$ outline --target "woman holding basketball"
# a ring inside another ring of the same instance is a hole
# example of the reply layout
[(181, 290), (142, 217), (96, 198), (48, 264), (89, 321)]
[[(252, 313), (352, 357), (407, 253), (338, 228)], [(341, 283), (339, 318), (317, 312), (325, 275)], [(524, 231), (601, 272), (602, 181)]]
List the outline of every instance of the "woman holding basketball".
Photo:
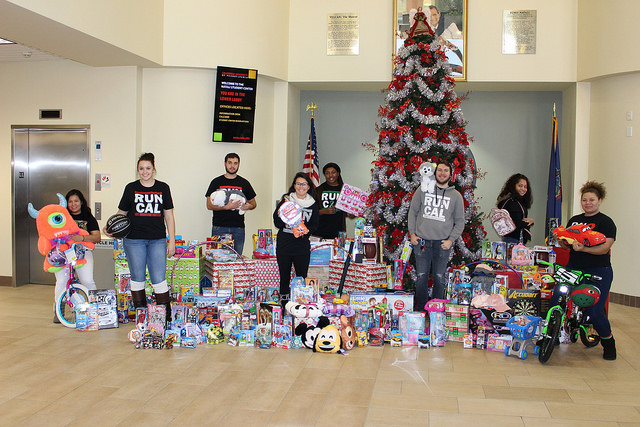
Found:
[[(137, 169), (140, 179), (127, 184), (118, 206), (118, 213), (125, 215), (130, 219), (131, 223), (130, 231), (123, 241), (131, 276), (131, 286), (132, 300), (135, 307), (146, 307), (145, 284), (145, 275), (147, 267), (156, 298), (156, 303), (167, 306), (167, 316), (170, 316), (170, 296), (166, 278), (166, 258), (175, 254), (175, 224), (173, 210), (173, 203), (169, 185), (154, 178), (155, 170), (155, 159), (153, 153), (145, 153), (140, 156), (137, 165)], [(111, 237), (105, 228), (104, 232)], [(166, 237), (168, 232), (168, 241)]]
[[(295, 266), (296, 276), (306, 277), (310, 260), (310, 247), (309, 236), (317, 229), (319, 222), (319, 210), (318, 205), (314, 197), (314, 184), (306, 173), (298, 171), (287, 193), (282, 196), (273, 214), (274, 225), (279, 229), (276, 242), (276, 255), (280, 278), (280, 294), (283, 307), (289, 300), (291, 266)], [(287, 202), (295, 203), (294, 210), (301, 210), (299, 217), (294, 215), (288, 216), (279, 209)], [(299, 226), (300, 219), (307, 228)]]

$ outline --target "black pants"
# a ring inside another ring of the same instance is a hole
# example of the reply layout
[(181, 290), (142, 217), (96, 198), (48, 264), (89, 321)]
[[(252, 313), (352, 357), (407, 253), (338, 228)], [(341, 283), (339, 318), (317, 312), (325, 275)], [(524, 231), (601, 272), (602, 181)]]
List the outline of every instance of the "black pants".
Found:
[(296, 239), (292, 236), (279, 236), (285, 233), (279, 233), (276, 250), (276, 255), (280, 278), (280, 295), (288, 295), (290, 291), (291, 267), (294, 266), (296, 276), (306, 277), (307, 276), (310, 259), (310, 245), (309, 240), (302, 237)]

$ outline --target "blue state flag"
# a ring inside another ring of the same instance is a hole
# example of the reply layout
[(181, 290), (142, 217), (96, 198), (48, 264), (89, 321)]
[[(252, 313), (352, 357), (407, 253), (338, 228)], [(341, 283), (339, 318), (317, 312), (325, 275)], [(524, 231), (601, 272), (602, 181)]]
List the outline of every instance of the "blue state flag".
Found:
[(555, 104), (554, 106), (554, 113), (552, 121), (552, 142), (550, 160), (548, 184), (547, 209), (546, 214), (546, 235), (549, 236), (552, 229), (550, 229), (550, 219), (552, 224), (555, 218), (555, 226), (562, 226), (562, 216), (561, 212), (562, 194), (561, 178), (560, 155), (558, 135), (558, 123), (555, 111)]

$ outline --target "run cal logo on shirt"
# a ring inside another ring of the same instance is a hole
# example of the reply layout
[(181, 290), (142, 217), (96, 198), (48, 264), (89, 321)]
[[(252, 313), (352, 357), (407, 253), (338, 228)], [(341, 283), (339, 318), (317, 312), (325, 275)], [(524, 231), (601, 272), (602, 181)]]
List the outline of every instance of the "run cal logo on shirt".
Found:
[(449, 208), (451, 200), (450, 197), (441, 195), (439, 196), (432, 194), (428, 193), (424, 193), (423, 218), (428, 219), (437, 220), (435, 221), (445, 222), (445, 213)]

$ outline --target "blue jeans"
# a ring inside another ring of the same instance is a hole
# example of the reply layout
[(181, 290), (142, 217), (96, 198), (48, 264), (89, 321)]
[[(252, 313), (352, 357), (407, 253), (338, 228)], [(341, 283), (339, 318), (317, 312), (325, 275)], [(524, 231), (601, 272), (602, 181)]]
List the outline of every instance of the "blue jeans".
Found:
[(231, 234), (233, 238), (234, 242), (234, 249), (238, 254), (242, 255), (244, 245), (245, 237), (245, 229), (240, 227), (230, 227), (216, 226), (212, 226), (212, 236), (216, 235), (227, 234)]
[(450, 255), (451, 249), (445, 250), (441, 248), (442, 240), (426, 240), (422, 239), (420, 245), (414, 246), (413, 251), (415, 256), (417, 277), (415, 299), (416, 304), (414, 311), (424, 311), (428, 298), (428, 281), (430, 273), (433, 274), (433, 287), (432, 298), (444, 299), (445, 286), (445, 274)]
[(146, 270), (148, 268), (149, 273), (152, 284), (157, 284), (166, 280), (166, 264), (167, 256), (166, 252), (167, 246), (166, 239), (157, 239), (149, 240), (124, 238), (124, 248), (129, 266), (132, 281), (141, 282), (145, 282)]

